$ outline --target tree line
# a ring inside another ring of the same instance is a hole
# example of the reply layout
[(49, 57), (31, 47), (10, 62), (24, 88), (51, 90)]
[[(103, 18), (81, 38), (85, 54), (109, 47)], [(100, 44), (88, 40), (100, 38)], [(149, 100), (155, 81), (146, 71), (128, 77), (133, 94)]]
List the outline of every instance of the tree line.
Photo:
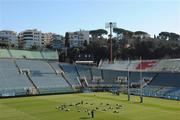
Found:
[[(180, 35), (175, 33), (169, 32), (160, 32), (158, 36), (150, 37), (136, 37), (139, 35), (148, 35), (148, 33), (143, 31), (136, 31), (134, 32), (120, 28), (114, 28), (113, 31), (116, 35), (112, 38), (113, 48), (113, 59), (123, 59), (123, 60), (128, 58), (133, 59), (139, 59), (140, 55), (143, 59), (153, 59), (174, 58), (180, 58)], [(104, 37), (104, 35), (108, 35), (107, 31), (103, 29), (98, 29), (96, 30), (92, 30), (89, 32), (91, 37), (90, 36), (90, 41), (91, 41), (88, 45), (86, 44), (85, 43), (83, 48), (71, 48), (69, 51), (69, 56), (75, 56), (81, 53), (86, 53), (86, 52), (91, 54), (94, 56), (94, 60), (97, 62), (102, 59), (108, 59), (109, 55), (109, 39), (108, 37)], [(69, 47), (68, 37), (68, 33), (66, 33), (65, 38), (65, 43), (66, 47)], [(118, 35), (122, 35), (121, 39), (118, 38)], [(72, 51), (76, 51), (77, 52), (72, 52)]]

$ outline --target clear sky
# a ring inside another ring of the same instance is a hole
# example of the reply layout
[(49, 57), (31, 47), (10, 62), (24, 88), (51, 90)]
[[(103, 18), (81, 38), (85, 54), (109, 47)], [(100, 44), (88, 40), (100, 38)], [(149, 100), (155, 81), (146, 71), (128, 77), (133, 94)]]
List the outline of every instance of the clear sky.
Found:
[(151, 34), (151, 35), (156, 34), (156, 36), (159, 32), (164, 31), (174, 32), (180, 34), (180, 0), (0, 0), (0, 30), (4, 29), (8, 29), (13, 30), (19, 32), (28, 29), (36, 28), (44, 32), (53, 32), (64, 35), (65, 31), (76, 31), (80, 29), (90, 30), (100, 28), (105, 28), (105, 23), (109, 21), (116, 22), (118, 27), (134, 31), (140, 30), (145, 31)]

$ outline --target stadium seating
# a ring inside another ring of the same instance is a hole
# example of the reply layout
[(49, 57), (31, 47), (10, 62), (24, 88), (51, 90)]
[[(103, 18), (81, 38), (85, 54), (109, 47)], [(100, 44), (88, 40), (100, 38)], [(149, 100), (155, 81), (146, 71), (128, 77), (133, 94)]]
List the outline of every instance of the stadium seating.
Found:
[[(145, 96), (158, 97), (172, 99), (180, 100), (180, 87), (176, 87), (160, 86), (149, 85), (143, 88), (143, 95)], [(140, 95), (140, 89), (135, 88), (131, 88), (131, 94)]]
[(104, 83), (106, 84), (115, 85), (117, 84), (116, 81), (118, 77), (123, 77), (127, 78), (128, 74), (127, 76), (128, 72), (127, 71), (123, 71), (111, 70), (102, 70)]
[(47, 59), (58, 60), (58, 53), (53, 51), (42, 51), (41, 53), (44, 59)]
[(67, 78), (71, 84), (71, 85), (76, 86), (80, 86), (80, 82), (78, 80), (79, 75), (78, 74), (76, 69), (74, 65), (67, 64), (63, 63), (59, 64), (62, 66), (63, 70), (65, 73)]
[(48, 63), (52, 66), (55, 71), (56, 74), (59, 73), (63, 72), (63, 69), (62, 71), (61, 66), (59, 62), (52, 61), (54, 62), (49, 61)]
[(32, 58), (31, 53), (29, 51), (21, 50), (10, 50), (10, 54), (11, 53), (13, 58)]
[[(95, 89), (98, 83), (100, 88), (106, 87), (108, 89), (114, 86), (119, 86), (118, 80), (127, 79), (128, 75), (127, 67), (129, 67), (129, 77), (130, 83), (135, 82), (139, 82), (141, 73), (143, 80), (151, 80), (143, 87), (143, 96), (149, 96), (180, 100), (180, 73), (178, 72), (180, 69), (179, 60), (164, 60), (153, 62), (154, 65), (149, 67), (150, 62), (139, 63), (139, 61), (123, 61), (117, 62), (113, 65), (108, 65), (100, 68), (82, 65), (75, 65), (64, 63), (60, 63), (53, 60), (58, 57), (56, 52), (46, 52), (18, 50), (12, 50), (0, 49), (0, 57), (2, 57), (0, 60), (0, 96), (11, 96), (26, 95), (29, 88), (34, 88), (38, 90), (38, 94), (62, 93), (73, 92), (83, 86), (80, 82), (80, 77), (85, 77), (88, 85), (86, 89)], [(136, 95), (140, 94), (140, 88), (131, 88), (131, 93)], [(27, 74), (24, 74), (20, 72), (22, 70), (27, 70), (31, 71)], [(142, 66), (144, 70), (140, 72), (139, 67), (140, 64), (144, 64)], [(165, 70), (162, 73), (161, 70)], [(117, 65), (120, 63), (122, 65)], [(174, 69), (172, 73), (172, 69)]]
[(140, 62), (136, 68), (137, 69), (145, 70), (146, 69), (153, 67), (156, 63), (156, 61), (154, 60), (147, 60), (149, 61), (144, 61)]
[(11, 50), (5, 49), (0, 49), (0, 58), (19, 58), (34, 59), (47, 59), (54, 60), (58, 60), (58, 55), (57, 51), (38, 51), (22, 50), (17, 50), (9, 49)]
[(127, 69), (129, 64), (128, 65), (128, 61), (117, 61), (113, 64), (111, 64), (104, 62), (103, 63), (101, 67), (103, 69), (108, 69), (119, 70), (123, 70)]
[(169, 86), (180, 87), (180, 74), (178, 73), (158, 73), (158, 75), (154, 78), (150, 84), (150, 85), (165, 86)]
[(0, 58), (10, 58), (11, 57), (7, 49), (0, 49)]
[(107, 63), (109, 62), (103, 62), (101, 66), (102, 69), (106, 69), (117, 70), (128, 70), (126, 69), (132, 70), (136, 70), (136, 68), (139, 63), (139, 61), (138, 60), (130, 61), (126, 61), (128, 60), (124, 61), (114, 61), (114, 63), (112, 64)]
[(90, 69), (92, 76), (92, 80), (91, 84), (92, 84), (96, 83), (96, 79), (100, 79), (103, 80), (102, 75), (102, 70), (98, 68), (94, 67), (91, 67)]
[(54, 73), (53, 69), (52, 69), (46, 61), (36, 60), (27, 60), (19, 59), (17, 60), (16, 61), (16, 62), (20, 69), (28, 69), (33, 73), (31, 74), (40, 73), (49, 73), (47, 74), (51, 73)]
[(97, 76), (102, 77), (101, 73), (101, 69), (95, 67), (91, 67), (92, 74), (93, 76)]
[(128, 69), (132, 71), (136, 71), (140, 70), (140, 66), (142, 70), (149, 71), (162, 72), (160, 71), (175, 72), (180, 72), (180, 59), (167, 59), (163, 60), (143, 60), (141, 63), (140, 60), (132, 60), (128, 62), (129, 61), (114, 61), (114, 63), (109, 65), (107, 61), (102, 62), (101, 66), (99, 66), (103, 69), (120, 70), (128, 70)]
[(81, 78), (82, 77), (86, 77), (87, 82), (90, 84), (92, 83), (92, 77), (90, 69), (88, 66), (78, 65), (76, 65), (78, 72)]
[[(128, 69), (132, 71), (134, 71), (136, 69), (140, 62), (139, 60), (132, 60), (134, 61), (129, 61), (129, 64), (127, 69), (126, 70)], [(127, 60), (127, 62), (128, 62), (128, 61)], [(124, 68), (124, 70), (125, 70), (125, 69)]]
[(18, 71), (12, 59), (0, 59), (0, 70), (11, 70)]
[(180, 60), (178, 59), (168, 59), (170, 60), (166, 59), (168, 60), (162, 60), (157, 63), (152, 69), (149, 70), (154, 71), (164, 71), (173, 72), (180, 71)]
[(8, 96), (25, 95), (27, 90), (27, 89), (32, 87), (32, 86), (28, 79), (25, 75), (20, 74), (14, 63), (12, 59), (0, 59), (0, 84), (1, 82), (0, 87), (1, 94), (0, 97), (1, 95), (4, 96)]
[[(131, 72), (130, 73), (130, 77), (129, 75), (130, 82), (139, 82), (141, 78), (142, 79), (144, 79), (142, 80), (146, 79), (153, 80), (157, 73), (153, 72), (137, 72), (133, 71)], [(142, 75), (142, 78), (141, 77)]]
[(33, 82), (35, 83), (38, 88), (40, 92), (40, 94), (53, 93), (58, 93), (69, 92), (73, 92), (73, 89), (72, 89), (61, 75), (51, 74), (39, 74), (41, 75), (37, 74), (39, 75), (32, 75), (30, 76)]
[(43, 59), (43, 58), (39, 51), (31, 51), (32, 60), (33, 59)]
[(68, 84), (65, 80), (61, 75), (62, 74), (56, 74), (51, 67), (46, 61), (34, 60), (16, 60), (16, 62), (20, 69), (29, 69), (31, 72), (30, 77), (35, 85), (37, 86), (40, 92), (40, 94), (44, 94), (49, 92), (50, 93), (63, 92), (67, 91), (65, 89), (69, 90), (67, 92), (71, 90), (72, 93), (72, 90)]

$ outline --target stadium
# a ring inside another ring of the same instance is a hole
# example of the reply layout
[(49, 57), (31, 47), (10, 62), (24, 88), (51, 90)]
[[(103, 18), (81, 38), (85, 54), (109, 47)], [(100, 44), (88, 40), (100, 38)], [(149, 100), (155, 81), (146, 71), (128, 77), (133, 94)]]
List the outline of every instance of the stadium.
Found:
[(114, 64), (109, 64), (106, 62), (101, 62), (98, 67), (88, 65), (72, 64), (58, 62), (58, 53), (55, 51), (32, 51), (22, 50), (0, 49), (0, 120), (58, 120), (56, 119), (65, 120), (79, 120), (83, 119), (108, 120), (163, 120), (180, 120), (180, 75), (180, 59), (152, 60), (146, 60), (140, 61), (136, 60), (130, 61), (114, 61)]

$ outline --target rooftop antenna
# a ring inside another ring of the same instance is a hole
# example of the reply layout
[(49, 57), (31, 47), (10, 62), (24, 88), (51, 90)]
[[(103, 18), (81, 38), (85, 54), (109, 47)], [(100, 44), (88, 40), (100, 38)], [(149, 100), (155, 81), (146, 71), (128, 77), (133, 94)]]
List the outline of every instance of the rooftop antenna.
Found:
[(110, 41), (110, 44), (109, 49), (110, 53), (109, 58), (109, 64), (113, 63), (112, 62), (112, 36), (113, 28), (114, 28), (118, 25), (114, 22), (109, 22), (105, 24), (105, 28), (108, 29), (109, 27), (110, 31), (109, 37)]

